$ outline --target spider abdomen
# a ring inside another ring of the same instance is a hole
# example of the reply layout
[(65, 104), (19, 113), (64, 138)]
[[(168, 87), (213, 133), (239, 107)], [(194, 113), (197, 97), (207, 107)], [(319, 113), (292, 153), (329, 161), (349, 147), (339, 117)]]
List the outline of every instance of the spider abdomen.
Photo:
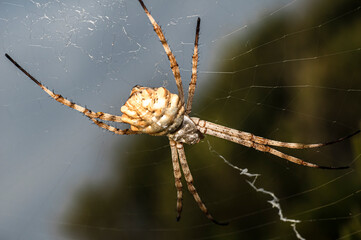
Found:
[(132, 90), (129, 98), (124, 105), (120, 109), (123, 114), (121, 117), (122, 121), (131, 125), (131, 130), (152, 135), (167, 135), (167, 134), (175, 131), (182, 123), (185, 110), (180, 101), (178, 95), (170, 93), (168, 90), (163, 87), (157, 88), (151, 88), (138, 86), (134, 86)]

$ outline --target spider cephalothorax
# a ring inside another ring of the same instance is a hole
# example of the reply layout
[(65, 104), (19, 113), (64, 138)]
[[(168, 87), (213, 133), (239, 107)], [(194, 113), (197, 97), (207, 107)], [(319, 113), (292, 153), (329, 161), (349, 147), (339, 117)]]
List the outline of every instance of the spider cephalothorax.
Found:
[[(186, 159), (183, 143), (192, 144), (198, 143), (202, 139), (204, 134), (210, 135), (240, 144), (260, 151), (269, 153), (292, 162), (308, 167), (334, 169), (341, 169), (345, 167), (325, 167), (304, 161), (300, 159), (283, 153), (269, 146), (298, 149), (313, 148), (320, 147), (342, 141), (360, 132), (359, 130), (348, 136), (330, 142), (314, 144), (291, 143), (272, 140), (256, 136), (251, 133), (241, 131), (216, 124), (197, 118), (191, 118), (187, 115), (191, 112), (193, 98), (197, 79), (198, 45), (200, 26), (200, 17), (197, 21), (195, 42), (194, 43), (194, 51), (192, 59), (192, 74), (189, 86), (187, 103), (185, 108), (184, 94), (178, 64), (164, 36), (160, 27), (156, 22), (147, 9), (142, 0), (138, 0), (143, 8), (161, 42), (169, 60), (171, 69), (173, 73), (178, 90), (178, 94), (173, 94), (163, 87), (157, 88), (151, 88), (136, 86), (132, 89), (131, 95), (127, 101), (121, 108), (122, 116), (115, 115), (101, 112), (95, 112), (70, 101), (48, 89), (25, 70), (7, 54), (4, 54), (9, 60), (55, 100), (84, 114), (98, 126), (119, 135), (126, 135), (144, 133), (155, 136), (168, 136), (171, 150), (173, 170), (177, 192), (177, 220), (179, 220), (182, 209), (182, 196), (181, 170), (186, 181), (188, 189), (194, 198), (202, 212), (212, 221), (218, 224), (223, 224), (216, 221), (208, 211), (205, 205), (202, 201), (193, 183), (193, 178)], [(130, 129), (121, 130), (101, 121), (122, 122), (130, 124)]]
[(183, 120), (181, 125), (176, 131), (172, 132), (167, 135), (171, 140), (188, 144), (195, 144), (199, 142), (200, 140), (204, 138), (204, 136), (193, 121), (188, 115), (183, 115)]

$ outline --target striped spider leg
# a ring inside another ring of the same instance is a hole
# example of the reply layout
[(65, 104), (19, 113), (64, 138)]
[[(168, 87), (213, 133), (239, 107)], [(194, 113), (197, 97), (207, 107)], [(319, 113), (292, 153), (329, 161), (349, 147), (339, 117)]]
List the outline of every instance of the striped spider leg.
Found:
[[(31, 75), (6, 53), (5, 56), (19, 69), (55, 100), (82, 113), (100, 127), (116, 134), (122, 135), (139, 134), (143, 133), (155, 136), (168, 136), (170, 144), (173, 170), (177, 195), (177, 202), (176, 206), (177, 214), (177, 220), (180, 219), (182, 208), (182, 188), (181, 177), (183, 173), (189, 191), (206, 217), (217, 224), (224, 225), (228, 223), (220, 223), (213, 218), (202, 201), (193, 183), (193, 178), (189, 167), (186, 158), (183, 144), (196, 144), (203, 138), (205, 134), (214, 136), (265, 152), (269, 153), (297, 164), (309, 167), (331, 169), (341, 169), (346, 167), (326, 167), (306, 162), (298, 158), (283, 153), (269, 146), (300, 149), (320, 147), (342, 141), (355, 135), (361, 131), (359, 130), (348, 136), (327, 143), (307, 144), (282, 142), (259, 137), (249, 133), (233, 129), (196, 118), (191, 118), (188, 116), (191, 112), (193, 98), (197, 80), (198, 48), (200, 25), (200, 17), (197, 22), (194, 46), (194, 51), (192, 59), (192, 73), (188, 91), (187, 105), (185, 105), (184, 95), (179, 68), (176, 60), (167, 42), (161, 29), (149, 12), (142, 0), (138, 0), (144, 10), (161, 42), (169, 60), (171, 69), (178, 89), (178, 95), (171, 93), (163, 87), (157, 88), (152, 88), (137, 86), (133, 87), (130, 96), (124, 105), (120, 109), (123, 114), (119, 116), (101, 112), (95, 112), (68, 100), (60, 95), (55, 93), (47, 88)], [(103, 121), (128, 123), (130, 125), (130, 129), (121, 130), (105, 123)]]
[(296, 143), (284, 142), (268, 139), (262, 137), (256, 136), (254, 134), (230, 128), (210, 122), (194, 117), (191, 118), (195, 124), (197, 128), (201, 133), (214, 136), (220, 138), (237, 143), (244, 146), (256, 149), (256, 150), (272, 154), (278, 157), (283, 158), (291, 162), (308, 167), (328, 169), (344, 169), (349, 167), (347, 166), (338, 167), (328, 166), (322, 166), (307, 162), (300, 159), (283, 153), (275, 149), (270, 147), (271, 146), (288, 148), (293, 149), (298, 149), (317, 148), (343, 141), (359, 133), (361, 131), (359, 130), (349, 135), (330, 142), (322, 143), (310, 144)]
[[(198, 52), (198, 47), (200, 27), (200, 18), (198, 18), (197, 22), (194, 46), (194, 50), (192, 58), (192, 73), (188, 91), (188, 97), (186, 109), (184, 115), (185, 119), (179, 130), (177, 130), (179, 134), (170, 133), (169, 136), (171, 151), (175, 184), (177, 191), (177, 221), (179, 221), (182, 209), (182, 194), (181, 173), (180, 168), (182, 169), (187, 185), (189, 191), (193, 196), (201, 211), (205, 213), (206, 217), (215, 223), (221, 225), (225, 225), (229, 223), (220, 223), (214, 219), (201, 199), (193, 183), (193, 178), (188, 164), (186, 158), (183, 143), (193, 144), (198, 142), (203, 136), (194, 126), (188, 115), (191, 111), (193, 98), (195, 91), (197, 76)], [(144, 10), (161, 42), (170, 62), (170, 66), (173, 73), (178, 90), (178, 95), (183, 106), (185, 106), (182, 82), (177, 62), (165, 38), (161, 28), (156, 22), (149, 12), (142, 0), (139, 1)], [(193, 134), (192, 139), (182, 139), (185, 134)], [(191, 132), (182, 131), (182, 129), (191, 128)], [(175, 139), (174, 135), (178, 135)]]
[(10, 56), (6, 52), (5, 56), (19, 69), (49, 95), (50, 97), (64, 105), (74, 109), (82, 113), (89, 118), (96, 124), (100, 127), (120, 135), (138, 134), (130, 129), (121, 130), (113, 127), (95, 119), (99, 119), (107, 121), (116, 122), (123, 122), (120, 116), (114, 115), (107, 113), (99, 112), (95, 112), (89, 109), (70, 101), (59, 94), (56, 94), (45, 86), (30, 74), (22, 67)]

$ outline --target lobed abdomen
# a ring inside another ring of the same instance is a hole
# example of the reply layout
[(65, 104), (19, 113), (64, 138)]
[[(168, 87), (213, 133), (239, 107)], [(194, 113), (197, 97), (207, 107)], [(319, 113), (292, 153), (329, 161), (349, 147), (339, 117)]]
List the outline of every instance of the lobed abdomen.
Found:
[(131, 130), (138, 132), (159, 136), (174, 132), (182, 123), (185, 110), (181, 103), (177, 94), (172, 94), (165, 87), (155, 88), (142, 87), (140, 86), (135, 86), (132, 90), (129, 98), (124, 105), (120, 109), (123, 114), (121, 117), (122, 121), (131, 125)]

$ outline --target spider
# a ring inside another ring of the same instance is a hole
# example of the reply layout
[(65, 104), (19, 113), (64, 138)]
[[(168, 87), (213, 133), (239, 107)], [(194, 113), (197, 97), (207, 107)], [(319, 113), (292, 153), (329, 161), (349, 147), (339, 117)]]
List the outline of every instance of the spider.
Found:
[[(192, 103), (197, 80), (198, 46), (200, 27), (200, 18), (198, 17), (197, 21), (194, 46), (194, 50), (192, 58), (192, 72), (191, 79), (188, 90), (188, 97), (186, 105), (185, 103), (182, 82), (178, 65), (176, 60), (165, 38), (161, 28), (156, 22), (149, 12), (142, 0), (138, 0), (150, 21), (168, 57), (178, 90), (178, 95), (171, 93), (164, 87), (152, 88), (137, 86), (133, 87), (130, 96), (126, 102), (121, 108), (122, 116), (118, 116), (106, 113), (93, 111), (68, 100), (60, 95), (55, 93), (47, 88), (31, 75), (6, 53), (5, 56), (19, 69), (55, 100), (82, 113), (100, 127), (116, 134), (122, 135), (139, 134), (144, 133), (155, 136), (167, 136), (170, 144), (173, 169), (177, 194), (176, 208), (177, 212), (177, 222), (181, 217), (183, 192), (182, 194), (181, 169), (189, 190), (200, 209), (206, 216), (210, 220), (219, 225), (225, 225), (229, 223), (218, 222), (214, 219), (201, 199), (193, 183), (193, 178), (185, 156), (185, 152), (183, 144), (195, 144), (204, 138), (204, 134), (210, 135), (230, 141), (264, 152), (269, 153), (297, 164), (313, 168), (334, 169), (343, 169), (348, 167), (330, 167), (320, 166), (283, 153), (269, 146), (298, 149), (317, 148), (339, 142), (351, 137), (360, 132), (359, 130), (345, 137), (325, 143), (308, 144), (283, 142), (260, 137), (250, 133), (233, 129), (206, 121), (198, 118), (189, 116), (192, 109)], [(114, 122), (122, 122), (130, 125), (130, 129), (121, 130), (105, 123), (99, 120)]]

